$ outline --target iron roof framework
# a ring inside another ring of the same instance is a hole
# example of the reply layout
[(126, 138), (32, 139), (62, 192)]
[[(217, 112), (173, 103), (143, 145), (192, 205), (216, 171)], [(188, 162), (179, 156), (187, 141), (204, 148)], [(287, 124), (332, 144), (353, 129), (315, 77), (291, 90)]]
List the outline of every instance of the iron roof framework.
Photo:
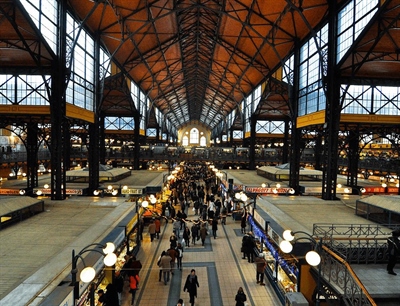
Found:
[[(191, 122), (199, 122), (213, 130), (234, 110), (240, 111), (239, 105), (246, 96), (250, 94), (255, 87), (269, 76), (280, 66), (287, 55), (293, 50), (295, 41), (303, 39), (309, 35), (311, 30), (325, 19), (328, 9), (328, 0), (282, 1), (251, 0), (235, 1), (222, 0), (138, 1), (112, 0), (95, 1), (67, 0), (72, 13), (83, 21), (85, 27), (93, 33), (97, 33), (117, 64), (135, 81), (157, 107), (177, 129)], [(336, 1), (341, 4), (347, 1)]]

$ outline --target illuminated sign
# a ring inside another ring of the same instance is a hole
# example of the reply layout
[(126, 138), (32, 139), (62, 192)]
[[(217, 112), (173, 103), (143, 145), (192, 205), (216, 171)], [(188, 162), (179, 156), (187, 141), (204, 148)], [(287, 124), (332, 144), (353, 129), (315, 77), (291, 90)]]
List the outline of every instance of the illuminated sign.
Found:
[(246, 186), (245, 188), (245, 192), (247, 193), (264, 194), (280, 194), (284, 193), (285, 194), (290, 192), (291, 188), (273, 188), (267, 187), (269, 188), (259, 187), (250, 187)]
[(0, 194), (5, 195), (20, 195), (19, 192), (19, 190), (15, 189), (2, 189), (2, 187), (0, 190)]
[[(81, 189), (66, 189), (66, 194), (69, 195), (81, 195), (83, 194), (83, 190)], [(37, 191), (41, 190), (42, 194), (51, 194), (51, 189), (49, 188), (45, 189), (34, 189), (33, 192), (35, 194), (37, 194)]]
[(122, 187), (121, 192), (121, 194), (136, 195), (140, 195), (144, 194), (143, 189), (144, 188), (133, 188), (123, 189)]

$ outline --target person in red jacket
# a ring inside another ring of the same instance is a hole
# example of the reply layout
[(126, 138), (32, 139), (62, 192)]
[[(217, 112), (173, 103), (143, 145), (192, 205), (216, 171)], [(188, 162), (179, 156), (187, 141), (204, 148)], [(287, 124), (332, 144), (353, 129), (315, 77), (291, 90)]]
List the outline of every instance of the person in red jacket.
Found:
[(129, 278), (130, 291), (129, 291), (131, 294), (131, 305), (135, 304), (134, 303), (136, 292), (138, 289), (138, 287), (140, 279), (138, 274), (137, 274), (133, 276), (131, 275)]

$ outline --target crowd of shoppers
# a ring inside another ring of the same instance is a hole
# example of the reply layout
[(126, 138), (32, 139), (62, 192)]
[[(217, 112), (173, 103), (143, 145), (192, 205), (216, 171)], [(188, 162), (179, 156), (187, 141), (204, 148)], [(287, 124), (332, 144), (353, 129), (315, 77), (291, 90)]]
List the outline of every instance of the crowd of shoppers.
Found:
[[(214, 174), (209, 172), (208, 168), (204, 166), (187, 167), (182, 174), (169, 182), (170, 196), (163, 205), (160, 214), (154, 213), (148, 224), (147, 232), (151, 242), (161, 238), (161, 228), (164, 224), (172, 223), (172, 232), (169, 237), (169, 248), (161, 252), (157, 262), (159, 270), (158, 282), (163, 282), (165, 286), (169, 284), (172, 277), (182, 277), (182, 275), (174, 276), (175, 272), (182, 272), (184, 249), (199, 243), (203, 246), (210, 242), (209, 237), (217, 238), (219, 224), (226, 225), (226, 217), (236, 208), (230, 198), (223, 198), (215, 182)], [(109, 295), (115, 291), (118, 301), (116, 305), (120, 305), (124, 286), (124, 281), (128, 281), (131, 295), (131, 305), (134, 305), (136, 294), (139, 288), (140, 279), (139, 272), (142, 267), (139, 261), (130, 253), (121, 271), (116, 271), (114, 280)], [(192, 269), (184, 284), (183, 290), (189, 292), (189, 305), (194, 306), (199, 283), (196, 271)], [(244, 245), (243, 252), (251, 263), (253, 260), (253, 255), (249, 250), (253, 248), (248, 240)], [(239, 290), (235, 298), (238, 304), (247, 298), (244, 292)], [(242, 221), (240, 226), (243, 234), (246, 226), (247, 213), (243, 213)], [(263, 278), (257, 272), (257, 277), (263, 285)], [(184, 305), (183, 299), (179, 299), (176, 305)], [(145, 225), (141, 217), (141, 233)], [(246, 233), (243, 239), (246, 240), (251, 233)], [(107, 294), (107, 290), (104, 294), (104, 301)]]

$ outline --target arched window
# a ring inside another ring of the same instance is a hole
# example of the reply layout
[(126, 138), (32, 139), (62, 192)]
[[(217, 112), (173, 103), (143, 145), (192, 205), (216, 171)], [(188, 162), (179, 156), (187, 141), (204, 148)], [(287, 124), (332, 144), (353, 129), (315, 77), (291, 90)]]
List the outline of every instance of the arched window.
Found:
[(188, 146), (189, 142), (189, 138), (187, 136), (183, 136), (182, 141), (182, 145), (184, 146)]
[(207, 146), (206, 139), (206, 137), (205, 136), (201, 136), (200, 139), (200, 146)]
[(192, 128), (190, 131), (190, 144), (198, 144), (199, 142), (199, 132), (197, 128)]

